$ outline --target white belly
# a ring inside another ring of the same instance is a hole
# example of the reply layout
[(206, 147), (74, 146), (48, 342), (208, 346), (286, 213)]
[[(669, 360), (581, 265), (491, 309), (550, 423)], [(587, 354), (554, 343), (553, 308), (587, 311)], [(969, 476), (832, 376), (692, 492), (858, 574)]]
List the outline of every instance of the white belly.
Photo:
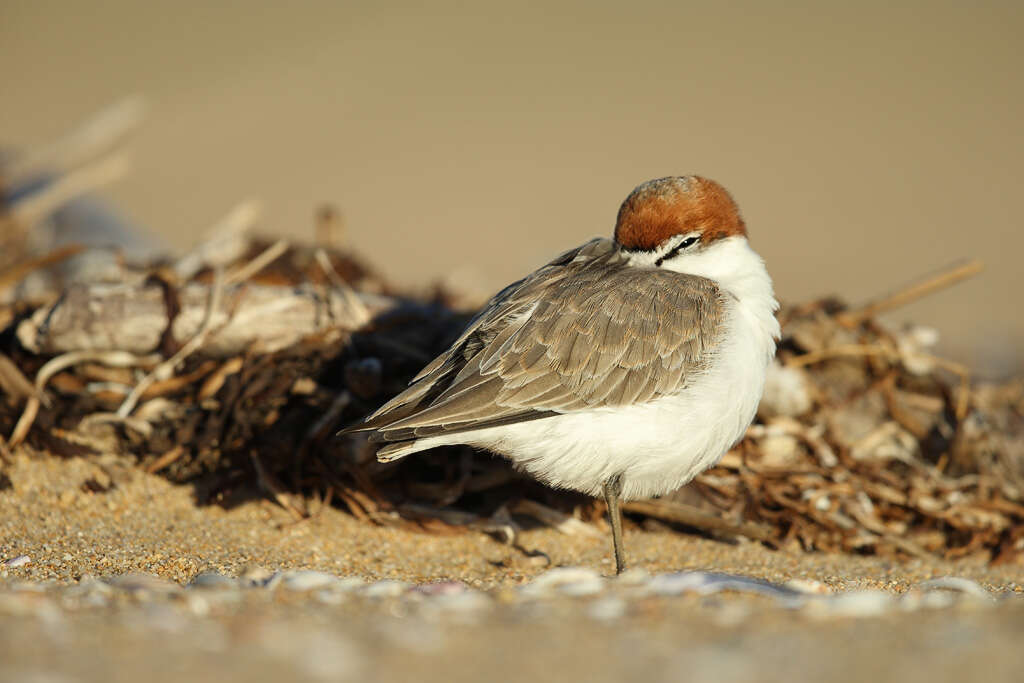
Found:
[(493, 451), (510, 459), (517, 466), (549, 485), (599, 496), (604, 482), (621, 473), (624, 499), (645, 498), (672, 492), (715, 463), (741, 437), (754, 416), (763, 389), (766, 367), (775, 349), (771, 330), (737, 308), (733, 310), (723, 345), (708, 369), (680, 394), (637, 405), (577, 412), (453, 436), (423, 439), (423, 446), (463, 443)]

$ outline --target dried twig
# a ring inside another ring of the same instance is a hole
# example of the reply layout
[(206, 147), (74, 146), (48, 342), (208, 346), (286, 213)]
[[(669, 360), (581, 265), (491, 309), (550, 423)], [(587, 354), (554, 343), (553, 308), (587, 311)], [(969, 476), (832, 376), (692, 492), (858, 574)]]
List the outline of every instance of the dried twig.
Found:
[(38, 413), (46, 384), (55, 374), (74, 365), (85, 362), (98, 362), (117, 367), (129, 367), (150, 365), (155, 361), (155, 356), (143, 356), (121, 351), (76, 351), (63, 354), (50, 360), (38, 370), (34, 383), (36, 395), (29, 398), (23, 412), (14, 429), (10, 438), (11, 447), (19, 445), (26, 437)]
[(281, 239), (276, 242), (246, 264), (228, 274), (224, 281), (227, 286), (246, 281), (268, 266), (288, 250), (289, 244), (287, 240)]
[(155, 473), (169, 466), (186, 453), (185, 448), (180, 444), (173, 447), (148, 465), (146, 471), (151, 474)]
[(10, 212), (16, 222), (24, 226), (31, 226), (71, 199), (118, 180), (126, 174), (130, 166), (127, 155), (115, 153), (61, 176), (42, 190), (29, 196), (11, 207)]
[(249, 239), (245, 236), (258, 219), (262, 212), (262, 206), (259, 201), (251, 199), (239, 204), (211, 228), (205, 240), (177, 261), (174, 266), (174, 272), (182, 282), (189, 280), (204, 267), (226, 267), (241, 257), (248, 247)]
[(9, 439), (9, 444), (11, 448), (16, 447), (21, 444), (27, 436), (38, 414), (40, 407), (40, 400), (33, 396), (28, 399), (21, 415), (13, 430)]
[(0, 390), (19, 403), (34, 397), (38, 399), (45, 404), (48, 402), (45, 396), (28, 380), (17, 366), (6, 354), (0, 353)]
[(201, 385), (196, 397), (199, 401), (203, 401), (216, 395), (222, 387), (228, 376), (236, 374), (244, 367), (244, 361), (242, 357), (237, 356), (226, 361), (219, 367), (209, 375)]
[(17, 158), (3, 170), (5, 175), (13, 180), (26, 181), (37, 175), (70, 169), (114, 145), (141, 122), (145, 113), (146, 106), (142, 97), (134, 96), (115, 103), (84, 122), (64, 137), (48, 145), (29, 152)]
[(370, 320), (371, 316), (370, 312), (366, 305), (353, 290), (351, 286), (336, 272), (324, 248), (318, 248), (315, 253), (315, 259), (333, 285), (341, 294), (349, 310), (352, 320), (350, 325), (354, 330), (360, 327)]
[(269, 472), (265, 468), (258, 455), (255, 451), (250, 451), (250, 457), (255, 469), (261, 486), (267, 491), (272, 494), (275, 500), (279, 505), (290, 513), (298, 520), (304, 519), (306, 516), (300, 509), (295, 506), (279, 481)]
[(981, 272), (985, 266), (980, 260), (974, 259), (965, 263), (955, 264), (930, 277), (864, 305), (858, 309), (837, 314), (835, 319), (846, 327), (854, 327), (864, 321), (905, 305), (913, 301), (958, 283)]
[(657, 500), (627, 502), (623, 504), (623, 511), (632, 513), (641, 514), (665, 521), (673, 522), (699, 529), (736, 536), (743, 536), (760, 541), (771, 541), (775, 536), (771, 528), (765, 525), (752, 522), (733, 523), (715, 514), (711, 514), (693, 506), (673, 501)]

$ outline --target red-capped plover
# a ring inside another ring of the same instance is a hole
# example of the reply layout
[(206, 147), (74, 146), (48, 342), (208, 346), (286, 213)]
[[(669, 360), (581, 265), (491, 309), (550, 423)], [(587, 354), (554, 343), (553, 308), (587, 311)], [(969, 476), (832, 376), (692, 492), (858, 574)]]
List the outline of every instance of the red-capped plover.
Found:
[(764, 262), (748, 243), (745, 225), (731, 196), (716, 182), (697, 176), (655, 179), (638, 186), (620, 206), (613, 239), (597, 238), (569, 251), (492, 297), (452, 346), (421, 370), (407, 389), (349, 431), (373, 431), (370, 440), (383, 443), (376, 456), (385, 463), (435, 446), (465, 444), (495, 452), (548, 485), (606, 497), (611, 525), (617, 574), (624, 570), (620, 501), (661, 495), (673, 491), (716, 462), (742, 436), (755, 415), (780, 329), (774, 313), (778, 307)]

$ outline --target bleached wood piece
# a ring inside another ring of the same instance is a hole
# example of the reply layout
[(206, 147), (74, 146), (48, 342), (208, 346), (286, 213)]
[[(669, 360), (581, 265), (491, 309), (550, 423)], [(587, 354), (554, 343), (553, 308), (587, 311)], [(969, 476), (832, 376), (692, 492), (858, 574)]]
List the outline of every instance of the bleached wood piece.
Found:
[[(349, 330), (358, 328), (366, 322), (364, 310), (372, 316), (394, 307), (395, 301), (386, 297), (356, 293), (363, 310), (354, 310), (349, 298), (354, 293), (332, 288), (292, 287), (242, 284), (225, 289), (222, 306), (214, 312), (202, 350), (205, 355), (226, 357), (254, 347), (261, 352), (268, 353), (285, 348), (312, 334), (330, 329)], [(156, 285), (147, 286), (95, 283), (71, 285), (54, 304), (41, 308), (18, 326), (17, 335), (22, 346), (33, 353), (48, 355), (83, 350), (117, 350), (140, 354), (150, 352), (157, 348), (168, 321), (162, 289)], [(174, 338), (181, 341), (193, 338), (199, 330), (208, 304), (211, 287), (202, 283), (189, 283), (178, 291), (181, 309), (172, 327)]]

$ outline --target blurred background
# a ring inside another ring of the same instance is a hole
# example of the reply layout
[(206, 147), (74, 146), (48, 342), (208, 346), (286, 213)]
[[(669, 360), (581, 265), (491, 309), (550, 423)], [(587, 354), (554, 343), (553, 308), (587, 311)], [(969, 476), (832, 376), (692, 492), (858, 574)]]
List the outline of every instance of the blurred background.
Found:
[(781, 298), (793, 302), (835, 292), (856, 304), (961, 258), (978, 256), (988, 265), (983, 275), (889, 316), (897, 325), (907, 318), (940, 330), (941, 351), (992, 376), (1024, 371), (1024, 316), (1020, 315), (1022, 227), (1018, 209), (1024, 172), (1023, 3), (766, 3), (617, 2), (471, 3), (208, 2), (140, 3), (124, 0), (91, 3), (5, 0), (0, 6), (0, 62), (5, 66), (0, 115), (0, 144), (34, 144), (47, 140), (124, 95), (141, 94), (149, 104), (148, 120), (133, 139), (133, 172), (104, 194), (137, 223), (184, 249), (241, 198), (257, 197), (265, 203), (263, 230), (311, 240), (314, 210), (327, 203), (344, 214), (348, 242), (399, 283), (416, 286), (450, 275), (492, 291), (591, 236), (610, 234), (618, 204), (641, 180), (672, 174), (699, 173), (720, 180), (740, 202), (755, 248), (766, 258)]

